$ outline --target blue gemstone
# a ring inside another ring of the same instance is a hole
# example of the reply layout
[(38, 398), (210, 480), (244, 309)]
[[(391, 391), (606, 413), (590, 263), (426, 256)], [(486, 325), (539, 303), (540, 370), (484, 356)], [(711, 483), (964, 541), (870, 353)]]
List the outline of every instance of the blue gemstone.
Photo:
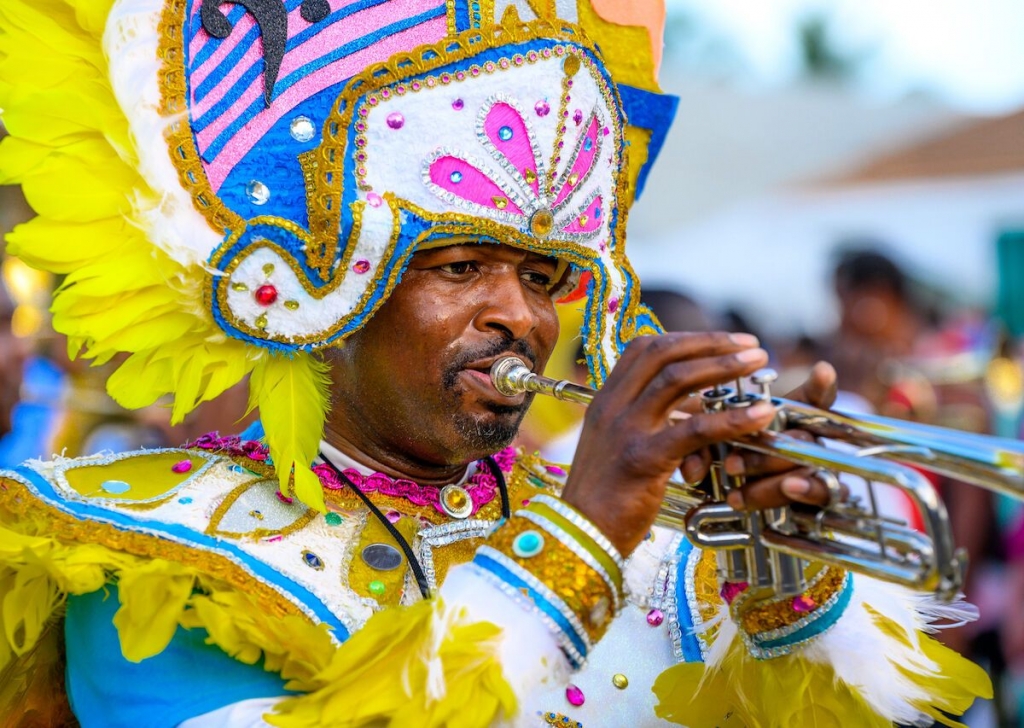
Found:
[(517, 536), (513, 543), (513, 553), (522, 558), (528, 558), (536, 555), (542, 550), (544, 543), (543, 537), (536, 531), (525, 531)]
[(118, 480), (108, 480), (101, 484), (101, 489), (108, 493), (117, 495), (122, 494), (130, 490), (131, 486), (126, 482)]
[(307, 566), (318, 570), (323, 569), (324, 565), (323, 561), (315, 554), (309, 551), (303, 551), (302, 556)]
[(594, 208), (592, 215), (593, 219), (599, 219), (601, 215), (601, 210), (600, 206)]
[(459, 171), (453, 171), (450, 175), (450, 179), (452, 183), (456, 183), (457, 184), (461, 182), (463, 178), (463, 174)]
[(503, 126), (499, 129), (498, 134), (499, 138), (503, 141), (509, 141), (513, 136), (513, 131), (511, 127), (507, 126)]
[(583, 147), (583, 151), (588, 152), (592, 150), (593, 146), (593, 140), (591, 137), (587, 137), (584, 142)]
[(183, 497), (178, 499), (179, 504), (188, 504), (193, 502), (193, 499), (190, 497)]

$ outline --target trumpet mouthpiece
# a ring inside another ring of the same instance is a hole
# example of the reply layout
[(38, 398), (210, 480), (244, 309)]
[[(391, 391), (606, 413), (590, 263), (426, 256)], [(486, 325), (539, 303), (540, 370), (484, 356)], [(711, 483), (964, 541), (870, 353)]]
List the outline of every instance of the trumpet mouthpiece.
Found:
[(493, 384), (499, 393), (511, 397), (525, 391), (521, 381), (523, 376), (530, 373), (529, 367), (519, 358), (512, 356), (508, 356), (495, 361), (492, 365), (490, 371), (490, 377)]

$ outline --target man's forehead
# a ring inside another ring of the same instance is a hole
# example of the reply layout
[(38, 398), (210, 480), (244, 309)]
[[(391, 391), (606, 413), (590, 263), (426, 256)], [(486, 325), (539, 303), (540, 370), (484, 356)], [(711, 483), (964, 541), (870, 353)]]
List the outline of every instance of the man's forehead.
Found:
[(468, 251), (478, 251), (492, 253), (496, 255), (505, 255), (522, 257), (526, 260), (548, 261), (553, 265), (557, 265), (558, 261), (555, 257), (532, 251), (488, 238), (477, 238), (465, 236), (442, 239), (430, 242), (429, 247), (421, 247), (414, 255), (421, 256), (442, 251), (458, 252), (463, 250)]

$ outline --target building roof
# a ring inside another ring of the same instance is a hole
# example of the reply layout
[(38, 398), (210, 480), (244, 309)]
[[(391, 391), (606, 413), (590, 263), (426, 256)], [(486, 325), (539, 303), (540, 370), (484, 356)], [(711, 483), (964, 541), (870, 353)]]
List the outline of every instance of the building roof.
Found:
[(944, 132), (920, 142), (874, 158), (864, 164), (836, 177), (819, 180), (826, 185), (855, 185), (908, 180), (1018, 173), (1024, 172), (1024, 110), (1002, 117), (970, 121), (951, 131)]

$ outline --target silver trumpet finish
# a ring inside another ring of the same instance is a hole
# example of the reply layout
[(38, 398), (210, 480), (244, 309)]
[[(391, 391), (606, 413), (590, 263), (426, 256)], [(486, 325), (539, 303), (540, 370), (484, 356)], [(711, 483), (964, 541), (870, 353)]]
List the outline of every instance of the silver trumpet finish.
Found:
[[(963, 550), (955, 548), (947, 510), (929, 480), (909, 464), (1018, 498), (1024, 498), (1024, 443), (866, 415), (823, 410), (801, 403), (772, 397), (769, 390), (776, 374), (764, 369), (750, 379), (761, 391), (747, 394), (738, 381), (736, 390), (719, 386), (701, 395), (705, 411), (719, 411), (771, 400), (778, 412), (770, 429), (742, 439), (714, 446), (709, 487), (670, 481), (656, 524), (683, 532), (696, 546), (717, 551), (721, 577), (772, 588), (781, 595), (796, 595), (805, 590), (803, 563), (814, 560), (935, 594), (946, 601), (954, 598), (962, 587), (967, 560)], [(724, 460), (731, 448), (746, 449), (818, 469), (848, 473), (867, 481), (867, 504), (857, 497), (821, 510), (785, 507), (756, 512), (736, 511), (725, 502), (729, 491), (742, 486), (742, 480), (725, 474)], [(490, 375), (496, 389), (507, 396), (533, 392), (587, 405), (597, 393), (592, 388), (536, 375), (517, 357), (504, 357), (493, 364)], [(875, 482), (897, 488), (909, 496), (924, 523), (924, 534), (877, 511)], [(851, 448), (839, 449), (787, 436), (782, 430), (799, 428), (824, 439), (846, 442)], [(678, 410), (669, 419), (679, 421), (691, 415)]]

